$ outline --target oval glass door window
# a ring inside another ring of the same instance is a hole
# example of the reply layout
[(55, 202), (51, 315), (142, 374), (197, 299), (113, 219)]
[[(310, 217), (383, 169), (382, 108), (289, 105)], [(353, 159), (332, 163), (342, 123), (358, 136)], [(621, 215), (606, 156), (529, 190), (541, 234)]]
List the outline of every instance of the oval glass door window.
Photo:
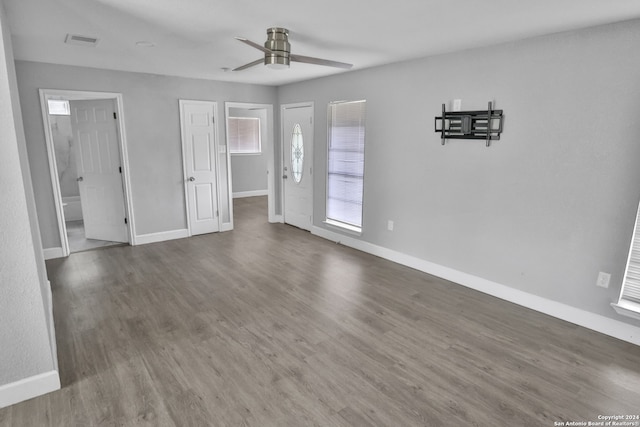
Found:
[(295, 124), (293, 130), (291, 141), (291, 171), (293, 179), (296, 183), (300, 183), (302, 179), (303, 172), (304, 156), (304, 145), (302, 132), (299, 124)]

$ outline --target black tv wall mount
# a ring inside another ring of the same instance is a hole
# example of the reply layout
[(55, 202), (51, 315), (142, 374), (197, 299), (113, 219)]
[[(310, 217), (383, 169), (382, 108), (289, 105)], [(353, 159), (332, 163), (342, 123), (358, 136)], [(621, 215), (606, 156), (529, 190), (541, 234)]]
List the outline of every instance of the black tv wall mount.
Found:
[[(486, 141), (486, 147), (490, 146), (491, 141), (496, 140), (500, 140), (500, 135), (503, 129), (503, 111), (492, 109), (492, 102), (488, 102), (488, 109), (476, 111), (463, 111), (447, 112), (444, 104), (442, 104), (442, 116), (435, 118), (434, 125), (435, 131), (441, 134), (442, 145), (445, 145), (446, 139), (474, 139)], [(440, 128), (438, 128), (438, 122), (440, 122)]]

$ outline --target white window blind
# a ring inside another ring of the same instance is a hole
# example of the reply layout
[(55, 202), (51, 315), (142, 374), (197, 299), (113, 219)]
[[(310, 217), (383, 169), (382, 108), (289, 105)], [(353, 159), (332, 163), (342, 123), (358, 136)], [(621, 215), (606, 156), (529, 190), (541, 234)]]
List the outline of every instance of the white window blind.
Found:
[(328, 159), (327, 196), (327, 220), (347, 225), (358, 230), (362, 228), (362, 214), (364, 170), (365, 126), (365, 109), (366, 101), (357, 101), (353, 102), (337, 102), (329, 105), (329, 136)]
[(260, 118), (240, 117), (229, 117), (228, 120), (229, 144), (230, 153), (235, 154), (257, 154), (261, 153), (260, 124)]
[(620, 298), (621, 301), (627, 301), (640, 304), (640, 231), (639, 227), (640, 219), (640, 207), (639, 207), (635, 225), (624, 278)]

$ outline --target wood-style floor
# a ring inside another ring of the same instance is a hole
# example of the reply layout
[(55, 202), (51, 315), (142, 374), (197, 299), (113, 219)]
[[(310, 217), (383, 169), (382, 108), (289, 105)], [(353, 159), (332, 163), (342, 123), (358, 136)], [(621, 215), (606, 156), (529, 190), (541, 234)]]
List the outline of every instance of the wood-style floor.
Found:
[(598, 421), (598, 415), (640, 414), (640, 348), (319, 238), (289, 226), (267, 224), (266, 199), (256, 198), (235, 200), (236, 227), (234, 231), (135, 247), (115, 247), (80, 253), (47, 263), (53, 293), (62, 390), (0, 410), (0, 425), (27, 426), (81, 426), (104, 425), (197, 426), (551, 426), (560, 421)]

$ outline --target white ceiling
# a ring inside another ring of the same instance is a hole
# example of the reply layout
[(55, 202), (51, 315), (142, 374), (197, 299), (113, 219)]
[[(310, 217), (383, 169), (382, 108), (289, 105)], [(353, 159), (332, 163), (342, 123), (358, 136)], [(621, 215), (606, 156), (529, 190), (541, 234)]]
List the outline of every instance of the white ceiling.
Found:
[[(330, 0), (316, 1), (292, 0), (232, 0), (4, 0), (10, 23), (16, 59), (258, 84), (279, 85), (346, 71), (315, 65), (293, 63), (288, 70), (274, 70), (260, 65), (242, 72), (221, 71), (223, 67), (234, 68), (262, 57), (260, 52), (234, 39), (237, 35), (263, 45), (268, 27), (276, 26), (289, 28), (292, 53), (354, 63), (353, 70), (410, 59), (494, 44), (550, 33), (632, 19), (640, 18), (640, 0), (369, 0)], [(98, 37), (97, 47), (74, 46), (63, 43), (67, 33)], [(136, 46), (137, 41), (151, 41), (156, 47), (146, 48)]]

